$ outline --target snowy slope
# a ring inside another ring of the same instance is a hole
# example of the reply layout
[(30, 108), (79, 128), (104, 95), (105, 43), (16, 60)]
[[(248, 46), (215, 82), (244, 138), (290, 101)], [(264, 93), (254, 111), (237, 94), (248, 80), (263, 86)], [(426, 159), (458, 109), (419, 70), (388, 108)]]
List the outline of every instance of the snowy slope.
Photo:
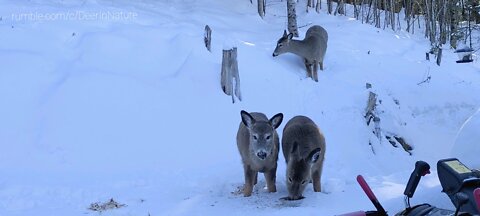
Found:
[(478, 134), (478, 128), (480, 128), (480, 108), (476, 113), (469, 117), (462, 126), (459, 131), (456, 137), (455, 141), (451, 154), (454, 155), (461, 155), (462, 161), (467, 164), (471, 167), (476, 169), (480, 169), (480, 163), (477, 156), (480, 152), (480, 148), (477, 148), (478, 142), (480, 138), (480, 134)]
[[(429, 43), (420, 35), (377, 29), (346, 17), (312, 13), (306, 14), (299, 8), (299, 25), (316, 24), (324, 26), (330, 35), (324, 71), (319, 72), (319, 83), (306, 78), (301, 58), (289, 54), (273, 58), (272, 52), (285, 27), (284, 2), (269, 1), (267, 15), (263, 20), (257, 15), (255, 6), (244, 0), (219, 1), (209, 0), (128, 1), (88, 0), (15, 1), (1, 0), (0, 5), (0, 140), (0, 215), (98, 215), (86, 209), (90, 203), (115, 199), (129, 206), (106, 212), (101, 215), (263, 215), (267, 213), (274, 215), (333, 215), (357, 210), (373, 208), (355, 182), (355, 175), (363, 174), (389, 212), (396, 212), (403, 207), (401, 195), (416, 160), (425, 160), (433, 166), (440, 159), (452, 156), (451, 150), (458, 132), (463, 124), (480, 107), (480, 82), (479, 63), (455, 64), (456, 57), (452, 50), (445, 50), (441, 68), (423, 58)], [(306, 199), (295, 202), (285, 202), (278, 199), (286, 195), (284, 159), (280, 156), (277, 174), (277, 193), (269, 194), (264, 188), (265, 182), (262, 176), (252, 197), (245, 198), (237, 192), (243, 183), (243, 171), (235, 140), (241, 109), (265, 112), (269, 117), (279, 112), (285, 113), (285, 121), (296, 115), (308, 115), (320, 126), (327, 139), (326, 161), (322, 181), (325, 193), (314, 193), (310, 185), (305, 192)], [(379, 142), (366, 125), (363, 117), (368, 95), (367, 81), (383, 103), (379, 105), (382, 129), (402, 135), (414, 148), (412, 156), (384, 141)], [(243, 102), (233, 104), (219, 87), (222, 47), (237, 46)], [(21, 13), (60, 14), (70, 12), (84, 14), (113, 13), (132, 13), (128, 19), (86, 19), (80, 15), (71, 19), (42, 20), (20, 19)], [(448, 198), (440, 194), (439, 184), (434, 174), (423, 180), (413, 202), (432, 200), (432, 204), (450, 208)], [(207, 23), (213, 30), (212, 53), (208, 52), (203, 45), (203, 29)], [(431, 82), (420, 84), (427, 76), (431, 76)], [(303, 36), (307, 27), (299, 29)]]

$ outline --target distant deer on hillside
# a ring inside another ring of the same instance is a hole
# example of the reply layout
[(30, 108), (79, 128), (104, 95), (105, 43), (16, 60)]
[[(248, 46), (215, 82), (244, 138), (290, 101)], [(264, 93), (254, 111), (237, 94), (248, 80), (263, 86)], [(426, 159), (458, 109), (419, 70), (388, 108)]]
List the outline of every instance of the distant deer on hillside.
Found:
[(300, 56), (304, 58), (304, 61), (307, 72), (307, 76), (313, 79), (318, 83), (318, 65), (320, 65), (320, 69), (323, 70), (323, 63), (327, 47), (328, 37), (328, 33), (322, 26), (314, 25), (307, 30), (304, 40), (298, 40), (292, 39), (293, 35), (292, 33), (288, 34), (285, 29), (283, 36), (278, 40), (277, 45), (273, 53), (274, 58), (275, 57), (284, 53), (293, 53)]

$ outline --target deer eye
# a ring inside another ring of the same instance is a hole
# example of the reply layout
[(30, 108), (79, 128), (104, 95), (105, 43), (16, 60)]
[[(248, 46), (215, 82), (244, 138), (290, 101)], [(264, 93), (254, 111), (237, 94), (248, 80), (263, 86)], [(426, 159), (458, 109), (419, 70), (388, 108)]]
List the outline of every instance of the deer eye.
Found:
[(254, 140), (257, 140), (259, 138), (255, 135), (253, 136)]
[(290, 176), (288, 179), (289, 183), (292, 183), (292, 178)]
[(281, 44), (278, 44), (279, 49), (280, 48), (284, 45), (280, 43)]
[(269, 135), (268, 135), (266, 136), (266, 140), (268, 140), (272, 137)]
[(300, 183), (303, 185), (306, 184), (306, 180), (304, 180)]

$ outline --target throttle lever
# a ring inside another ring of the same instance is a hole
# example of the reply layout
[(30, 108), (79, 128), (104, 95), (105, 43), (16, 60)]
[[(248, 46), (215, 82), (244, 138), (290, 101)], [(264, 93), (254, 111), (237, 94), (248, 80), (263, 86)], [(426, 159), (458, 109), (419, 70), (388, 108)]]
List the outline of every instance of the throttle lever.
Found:
[(412, 198), (414, 194), (419, 182), (421, 177), (430, 174), (430, 166), (427, 162), (421, 161), (417, 161), (415, 164), (415, 168), (413, 172), (411, 174), (407, 185), (405, 189), (404, 193), (408, 198)]

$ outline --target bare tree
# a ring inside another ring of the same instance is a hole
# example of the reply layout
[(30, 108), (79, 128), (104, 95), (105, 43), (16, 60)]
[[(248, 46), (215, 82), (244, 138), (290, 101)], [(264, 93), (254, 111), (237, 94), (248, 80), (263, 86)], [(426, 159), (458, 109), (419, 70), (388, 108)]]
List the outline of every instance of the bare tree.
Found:
[[(309, 12), (309, 8), (315, 8), (315, 0), (307, 0), (306, 12), (308, 13)], [(297, 0), (298, 3), (299, 0)]]
[(333, 8), (333, 0), (327, 0), (327, 9), (329, 14), (332, 14)]
[(312, 7), (313, 9), (314, 5), (314, 0), (308, 0), (307, 3), (307, 7)]
[(406, 31), (409, 32), (412, 30), (413, 32), (413, 29), (411, 28), (414, 23), (414, 12), (413, 10), (414, 0), (404, 0), (403, 2), (404, 6), (405, 20), (407, 24), (407, 26)]
[[(405, 12), (406, 31), (413, 34), (416, 28), (424, 28), (425, 37), (429, 39), (431, 46), (430, 54), (435, 54), (438, 64), (441, 60), (442, 46), (449, 42), (451, 47), (456, 48), (459, 40), (464, 39), (466, 44), (472, 34), (473, 22), (480, 23), (480, 13), (476, 11), (479, 6), (478, 0), (327, 0), (327, 10), (329, 14), (345, 14), (345, 3), (353, 4), (353, 16), (364, 23), (368, 23), (373, 25), (378, 28), (385, 28), (389, 27), (395, 31), (402, 28), (400, 20), (400, 10)], [(307, 12), (309, 7), (314, 7), (315, 3), (317, 12), (320, 10), (320, 0), (304, 0), (307, 4)], [(336, 9), (333, 8), (333, 1), (337, 2)]]
[(395, 30), (396, 22), (395, 16), (397, 13), (396, 8), (396, 4), (395, 0), (388, 0), (389, 18), (388, 22), (391, 26), (392, 30), (396, 31)]
[(358, 7), (357, 2), (356, 0), (351, 1), (353, 2), (354, 14), (354, 18), (358, 20), (360, 15), (360, 11)]
[(373, 22), (375, 23), (375, 27), (380, 28), (381, 26), (381, 0), (372, 0), (374, 8), (373, 9)]
[(439, 66), (441, 62), (442, 52), (442, 46), (446, 41), (447, 36), (449, 33), (446, 28), (446, 24), (451, 22), (446, 21), (447, 16), (446, 15), (446, 0), (425, 0), (425, 8), (426, 6), (425, 15), (425, 25), (426, 29), (425, 31), (425, 35), (429, 40), (431, 44), (431, 49), (430, 53), (435, 54), (437, 63)]
[(288, 31), (294, 35), (295, 37), (299, 37), (298, 30), (296, 16), (296, 4), (295, 0), (287, 0), (287, 4), (288, 22)]
[(437, 4), (438, 10), (437, 8), (438, 17), (439, 37), (439, 43), (441, 44), (445, 44), (447, 40), (448, 35), (450, 32), (448, 28), (449, 21), (448, 23), (447, 20), (449, 18), (447, 11), (448, 11), (446, 7), (447, 7), (447, 0), (437, 0)]
[(338, 0), (337, 3), (337, 7), (334, 13), (334, 15), (337, 15), (337, 13), (340, 14), (344, 15), (345, 13), (345, 7), (344, 0)]
[(450, 43), (451, 47), (456, 48), (457, 48), (457, 42), (460, 37), (459, 26), (459, 22), (461, 18), (461, 7), (458, 6), (460, 2), (459, 0), (451, 0), (450, 3), (449, 7), (450, 19), (450, 33), (451, 31), (450, 38)]

